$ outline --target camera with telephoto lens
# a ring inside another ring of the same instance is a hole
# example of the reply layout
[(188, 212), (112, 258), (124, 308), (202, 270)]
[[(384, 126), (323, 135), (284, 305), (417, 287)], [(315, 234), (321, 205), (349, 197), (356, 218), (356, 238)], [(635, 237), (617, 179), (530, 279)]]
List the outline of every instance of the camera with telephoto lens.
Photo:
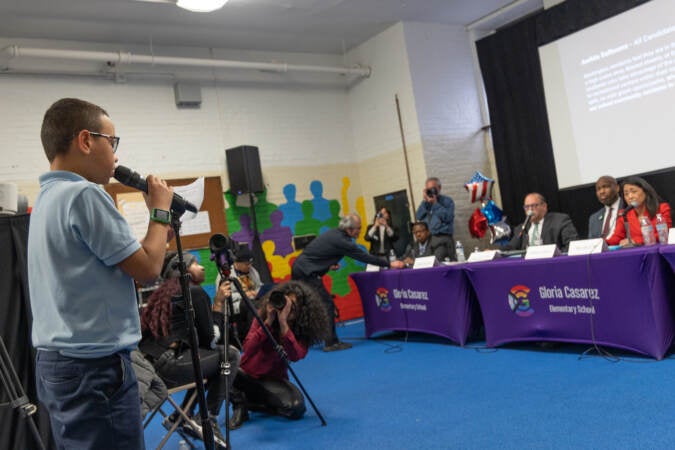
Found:
[(273, 306), (274, 308), (278, 310), (282, 310), (286, 305), (287, 300), (286, 299), (283, 293), (279, 291), (272, 291), (269, 297), (269, 304)]
[(426, 190), (426, 193), (428, 197), (433, 197), (438, 195), (438, 189), (434, 187), (435, 188), (430, 188)]
[[(235, 244), (230, 238), (222, 234), (213, 234), (209, 241), (209, 246), (211, 254), (210, 259), (215, 262), (220, 272), (229, 274), (230, 268), (233, 264), (234, 260), (233, 252)], [(221, 283), (226, 280), (225, 278), (221, 279)]]

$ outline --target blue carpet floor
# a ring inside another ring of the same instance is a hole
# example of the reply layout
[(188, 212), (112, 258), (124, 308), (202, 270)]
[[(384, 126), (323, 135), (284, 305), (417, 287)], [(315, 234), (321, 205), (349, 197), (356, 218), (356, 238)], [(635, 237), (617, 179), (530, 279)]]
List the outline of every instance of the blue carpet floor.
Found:
[[(326, 354), (318, 348), (310, 350), (308, 357), (292, 366), (327, 422), (324, 428), (310, 405), (304, 419), (295, 422), (256, 413), (242, 428), (230, 432), (232, 449), (369, 449), (639, 449), (675, 449), (675, 360), (668, 358), (661, 361), (609, 349), (616, 358), (580, 356), (589, 346), (563, 345), (545, 350), (531, 344), (492, 349), (483, 348), (484, 342), (478, 341), (461, 348), (444, 339), (418, 334), (393, 334), (365, 341), (363, 322), (359, 321), (337, 329), (343, 340), (353, 343), (354, 349)], [(158, 443), (164, 430), (156, 417), (146, 432), (146, 446), (153, 449)], [(173, 436), (165, 448), (177, 450), (179, 437)]]

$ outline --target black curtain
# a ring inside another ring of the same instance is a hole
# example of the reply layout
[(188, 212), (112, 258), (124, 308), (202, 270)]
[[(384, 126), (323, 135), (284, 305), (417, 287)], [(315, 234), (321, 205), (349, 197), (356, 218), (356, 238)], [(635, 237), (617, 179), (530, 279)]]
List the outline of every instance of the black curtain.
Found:
[[(545, 104), (538, 47), (644, 3), (649, 0), (568, 0), (550, 9), (539, 12), (476, 42), (478, 56), (485, 87), (491, 121), (493, 142), (502, 198), (502, 207), (513, 226), (525, 219), (522, 204), (525, 194), (534, 191), (540, 192), (547, 198), (550, 210), (566, 212), (570, 215), (581, 236), (586, 236), (589, 215), (601, 207), (595, 196), (594, 184), (558, 191), (556, 174)], [(669, 169), (658, 173), (642, 174), (665, 200), (675, 207), (675, 185), (672, 181), (675, 170)], [(610, 158), (612, 148), (605, 150)]]
[[(12, 216), (0, 216), (0, 334), (7, 348), (13, 368), (16, 372), (24, 392), (31, 403), (37, 404), (37, 398), (34, 377), (34, 354), (30, 338), (31, 317), (28, 293), (27, 266), (27, 245), (29, 214)], [(28, 427), (28, 423), (10, 403), (10, 396), (4, 383), (0, 382), (0, 449), (12, 449), (21, 450), (38, 448)], [(54, 448), (51, 438), (48, 416), (44, 408), (40, 407), (33, 416), (42, 436), (42, 441), (47, 448)]]

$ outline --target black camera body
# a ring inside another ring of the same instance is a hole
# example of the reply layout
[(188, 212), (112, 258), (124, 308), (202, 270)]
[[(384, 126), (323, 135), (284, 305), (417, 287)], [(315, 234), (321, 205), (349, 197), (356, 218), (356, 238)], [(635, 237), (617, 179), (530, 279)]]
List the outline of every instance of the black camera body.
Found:
[(282, 310), (286, 305), (287, 300), (284, 295), (281, 291), (271, 291), (269, 298), (269, 304), (273, 306), (276, 310)]
[(379, 211), (376, 215), (376, 218), (379, 219), (383, 218), (383, 214), (380, 212)]
[(435, 188), (432, 188), (426, 189), (426, 195), (429, 197), (434, 197), (438, 195), (438, 189), (434, 187)]
[(219, 270), (220, 271), (229, 275), (230, 269), (234, 261), (234, 256), (233, 251), (235, 243), (228, 237), (222, 234), (213, 234), (209, 241), (209, 246), (211, 254), (210, 259), (215, 262)]

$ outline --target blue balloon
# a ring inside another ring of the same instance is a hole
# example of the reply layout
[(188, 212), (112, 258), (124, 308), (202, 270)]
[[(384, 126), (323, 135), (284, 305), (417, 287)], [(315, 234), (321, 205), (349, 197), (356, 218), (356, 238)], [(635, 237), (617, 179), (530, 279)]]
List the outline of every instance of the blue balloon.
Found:
[(489, 225), (493, 225), (501, 220), (503, 216), (503, 211), (495, 204), (493, 200), (489, 200), (481, 209), (481, 211), (487, 219)]

